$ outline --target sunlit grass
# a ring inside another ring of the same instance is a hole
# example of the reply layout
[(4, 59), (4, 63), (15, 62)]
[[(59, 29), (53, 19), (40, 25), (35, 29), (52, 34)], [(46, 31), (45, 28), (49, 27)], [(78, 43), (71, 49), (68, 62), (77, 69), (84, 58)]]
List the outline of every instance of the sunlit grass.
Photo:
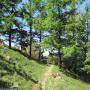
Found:
[(46, 84), (46, 90), (90, 90), (90, 84), (88, 84), (84, 82), (73, 78), (69, 76), (65, 75), (59, 70), (57, 66), (54, 66), (53, 71), (55, 73), (60, 73), (60, 74), (62, 78), (63, 79), (58, 79), (51, 77), (53, 76), (49, 77), (49, 78)]
[[(1, 49), (0, 50), (0, 64), (4, 64), (1, 66), (0, 67), (0, 73), (1, 75), (3, 71), (4, 73), (6, 74), (1, 77), (0, 76), (0, 80), (5, 81), (10, 83), (11, 88), (16, 87), (20, 90), (31, 90), (32, 87), (35, 83), (32, 81), (38, 81), (41, 77), (46, 67), (46, 65), (37, 63), (36, 61), (29, 59), (25, 57), (18, 52), (5, 48)], [(7, 60), (3, 57), (7, 57), (5, 56), (10, 56), (10, 60), (8, 63)], [(3, 65), (7, 66), (11, 71), (11, 72), (9, 71), (5, 68), (4, 67)], [(14, 72), (15, 67), (16, 69)], [(4, 58), (1, 58), (2, 57)], [(9, 63), (10, 62), (12, 63)]]

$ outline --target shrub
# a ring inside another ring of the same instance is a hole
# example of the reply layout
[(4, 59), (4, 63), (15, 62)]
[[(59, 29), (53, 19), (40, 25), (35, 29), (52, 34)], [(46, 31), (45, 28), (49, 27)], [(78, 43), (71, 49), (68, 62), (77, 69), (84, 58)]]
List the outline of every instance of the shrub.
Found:
[(84, 62), (84, 66), (85, 67), (81, 68), (89, 74), (90, 74), (90, 50), (89, 48), (87, 55), (86, 56), (86, 60)]

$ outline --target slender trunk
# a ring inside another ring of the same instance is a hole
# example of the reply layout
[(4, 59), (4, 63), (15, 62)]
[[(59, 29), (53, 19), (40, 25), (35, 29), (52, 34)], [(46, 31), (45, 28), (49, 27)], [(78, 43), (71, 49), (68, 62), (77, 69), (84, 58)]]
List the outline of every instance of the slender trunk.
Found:
[(21, 53), (23, 51), (22, 40), (23, 36), (22, 38), (22, 29), (20, 35), (21, 33), (21, 41), (20, 39), (21, 45)]
[(9, 47), (11, 50), (11, 26), (9, 29)]
[(88, 42), (89, 33), (88, 32), (89, 27), (88, 23), (88, 19), (87, 21), (87, 26), (86, 24), (87, 28), (87, 40), (86, 41)]
[(59, 50), (58, 51), (58, 57), (59, 55), (58, 63), (59, 69), (61, 66), (62, 62), (61, 58), (61, 54)]
[[(58, 57), (59, 55), (58, 63), (59, 69), (61, 66), (62, 62), (61, 57), (61, 53), (59, 48), (58, 50)], [(61, 43), (61, 32), (62, 31), (58, 30), (57, 35), (58, 38), (57, 38)], [(59, 5), (57, 5), (58, 15), (60, 19), (61, 17), (60, 18), (61, 10), (61, 9)]]
[[(39, 48), (39, 61), (41, 61), (41, 45)], [(41, 44), (42, 36), (42, 32), (40, 30), (40, 42)]]
[[(12, 36), (11, 25), (9, 28), (9, 47), (11, 50), (11, 36)], [(12, 7), (11, 13), (15, 12), (12, 10), (14, 10), (12, 5), (11, 9)]]
[(32, 54), (31, 56), (32, 50), (32, 23), (30, 23), (30, 46), (29, 55), (31, 58)]

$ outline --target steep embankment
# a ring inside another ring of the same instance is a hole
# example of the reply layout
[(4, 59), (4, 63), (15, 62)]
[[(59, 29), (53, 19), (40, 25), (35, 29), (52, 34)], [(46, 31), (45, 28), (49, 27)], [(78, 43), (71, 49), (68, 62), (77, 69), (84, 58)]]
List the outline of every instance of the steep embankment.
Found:
[(30, 60), (22, 55), (18, 52), (8, 49), (5, 46), (4, 48), (0, 48), (0, 89), (3, 88), (18, 88), (20, 90), (31, 90), (32, 86), (39, 80), (46, 67), (46, 65), (42, 64), (40, 64), (32, 60)]

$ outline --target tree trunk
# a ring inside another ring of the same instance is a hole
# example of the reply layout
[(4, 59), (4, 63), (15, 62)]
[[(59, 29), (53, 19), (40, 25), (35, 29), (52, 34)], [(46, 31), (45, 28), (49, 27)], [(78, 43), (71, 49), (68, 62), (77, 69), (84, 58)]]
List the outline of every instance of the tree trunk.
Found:
[(11, 26), (9, 29), (9, 47), (11, 50)]
[(88, 23), (89, 23), (87, 19), (87, 24), (86, 23), (87, 29), (86, 27), (87, 31), (87, 41), (86, 39), (87, 43), (89, 39), (88, 40), (89, 36), (89, 31), (88, 33), (89, 28), (89, 24)]
[(32, 50), (32, 23), (30, 23), (30, 46), (29, 55), (31, 59), (32, 54), (31, 56)]
[(61, 54), (59, 50), (58, 51), (58, 57), (59, 55), (58, 63), (59, 69), (61, 66), (62, 62), (61, 58)]
[(21, 53), (23, 51), (22, 40), (23, 36), (22, 38), (22, 29), (20, 35), (21, 33), (21, 41), (20, 39), (21, 47)]
[[(39, 61), (41, 61), (41, 46), (39, 46)], [(40, 30), (40, 42), (41, 44), (42, 36), (42, 32)]]

